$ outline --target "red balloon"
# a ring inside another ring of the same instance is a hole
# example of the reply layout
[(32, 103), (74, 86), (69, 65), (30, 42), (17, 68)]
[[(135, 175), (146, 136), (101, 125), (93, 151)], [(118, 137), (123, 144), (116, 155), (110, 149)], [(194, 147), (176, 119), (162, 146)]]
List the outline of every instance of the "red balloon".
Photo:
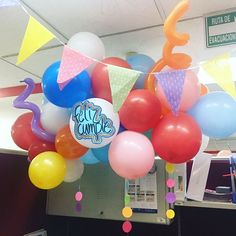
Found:
[(34, 134), (32, 131), (31, 124), (32, 119), (33, 115), (32, 113), (25, 113), (17, 118), (11, 129), (11, 134), (12, 138), (16, 145), (25, 150), (29, 150), (28, 149), (32, 143), (39, 140)]
[(39, 154), (43, 152), (49, 151), (53, 151), (56, 152), (55, 145), (55, 144), (50, 142), (38, 140), (34, 142), (30, 145), (30, 146), (28, 150), (28, 157), (29, 161), (31, 161)]
[(144, 132), (156, 126), (160, 119), (161, 113), (161, 105), (157, 97), (149, 91), (144, 89), (137, 89), (139, 90), (135, 90), (131, 91), (126, 99), (119, 112), (120, 119), (122, 124), (126, 129), (138, 132)]
[(193, 158), (198, 152), (200, 148), (201, 144), (202, 133), (200, 128), (194, 119), (190, 116), (184, 113), (180, 113), (178, 116), (172, 115), (174, 114), (169, 114), (163, 117), (163, 118), (157, 126), (153, 131), (152, 136), (152, 142), (155, 151), (158, 156), (170, 163), (183, 163)]
[[(97, 63), (92, 73), (91, 80), (92, 84), (92, 88), (94, 96), (95, 97), (104, 99), (110, 102), (112, 102), (111, 92), (108, 73), (107, 66), (101, 63)], [(111, 57), (104, 59), (102, 62), (106, 64), (116, 65), (117, 66), (131, 69), (130, 65), (124, 60), (116, 57)]]

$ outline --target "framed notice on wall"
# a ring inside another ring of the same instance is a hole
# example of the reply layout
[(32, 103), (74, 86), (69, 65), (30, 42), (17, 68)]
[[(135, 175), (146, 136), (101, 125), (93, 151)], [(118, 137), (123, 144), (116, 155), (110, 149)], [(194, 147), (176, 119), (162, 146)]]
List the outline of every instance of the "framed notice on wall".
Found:
[(134, 180), (126, 180), (125, 183), (125, 194), (130, 196), (130, 201), (129, 205), (133, 210), (133, 212), (152, 213), (157, 213), (157, 178), (156, 173), (157, 172), (146, 175), (145, 177)]
[(208, 48), (221, 46), (233, 44), (236, 44), (236, 10), (234, 11), (222, 14), (207, 16), (205, 18), (206, 40), (206, 45)]

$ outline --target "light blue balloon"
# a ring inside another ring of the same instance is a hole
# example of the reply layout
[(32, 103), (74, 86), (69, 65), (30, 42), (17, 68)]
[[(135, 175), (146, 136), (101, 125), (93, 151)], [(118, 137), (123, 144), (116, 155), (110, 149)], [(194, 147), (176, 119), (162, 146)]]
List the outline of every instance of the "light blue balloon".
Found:
[(99, 161), (94, 155), (91, 149), (89, 149), (80, 159), (81, 162), (85, 164), (95, 164), (99, 162)]
[(204, 135), (215, 138), (224, 138), (229, 136), (236, 132), (236, 100), (226, 93), (218, 91), (219, 92), (212, 92), (200, 98), (200, 99), (188, 112), (197, 122), (201, 128)]
[[(127, 57), (127, 61), (131, 67), (132, 69), (143, 72), (144, 73), (148, 73), (148, 72), (155, 63), (155, 61), (150, 57), (146, 55), (142, 54), (135, 54)], [(144, 84), (146, 75), (145, 74), (141, 74), (138, 78), (138, 79), (135, 84), (135, 88), (138, 89), (142, 89), (144, 88)]]
[(96, 148), (92, 149), (92, 151), (95, 157), (96, 158), (103, 163), (108, 164), (109, 162), (108, 157), (108, 153), (110, 145), (111, 144), (109, 144), (105, 146), (100, 148)]

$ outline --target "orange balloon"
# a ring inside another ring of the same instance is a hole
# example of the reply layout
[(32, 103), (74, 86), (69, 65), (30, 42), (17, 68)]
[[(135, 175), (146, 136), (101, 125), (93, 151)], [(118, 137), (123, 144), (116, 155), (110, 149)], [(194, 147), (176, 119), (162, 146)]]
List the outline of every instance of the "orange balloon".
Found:
[(75, 159), (80, 157), (84, 155), (88, 150), (88, 148), (83, 146), (76, 141), (73, 137), (70, 130), (69, 125), (67, 125), (58, 131), (58, 132), (55, 139), (55, 145), (57, 152), (67, 159)]
[(205, 85), (201, 84), (200, 92), (200, 96), (202, 96), (206, 95), (209, 91), (208, 87)]

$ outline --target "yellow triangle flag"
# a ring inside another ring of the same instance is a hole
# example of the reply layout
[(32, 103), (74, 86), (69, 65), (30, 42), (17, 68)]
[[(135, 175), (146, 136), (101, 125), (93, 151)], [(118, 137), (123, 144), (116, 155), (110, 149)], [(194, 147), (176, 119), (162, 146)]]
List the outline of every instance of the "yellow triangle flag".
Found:
[(216, 82), (223, 90), (233, 97), (236, 97), (236, 92), (234, 83), (233, 78), (233, 76), (230, 63), (230, 53), (225, 53), (225, 54), (218, 56), (213, 59), (208, 61), (202, 65), (202, 67)]
[(31, 16), (30, 17), (28, 23), (23, 40), (18, 56), (17, 61), (17, 66), (25, 60), (45, 44), (55, 37), (52, 33)]

